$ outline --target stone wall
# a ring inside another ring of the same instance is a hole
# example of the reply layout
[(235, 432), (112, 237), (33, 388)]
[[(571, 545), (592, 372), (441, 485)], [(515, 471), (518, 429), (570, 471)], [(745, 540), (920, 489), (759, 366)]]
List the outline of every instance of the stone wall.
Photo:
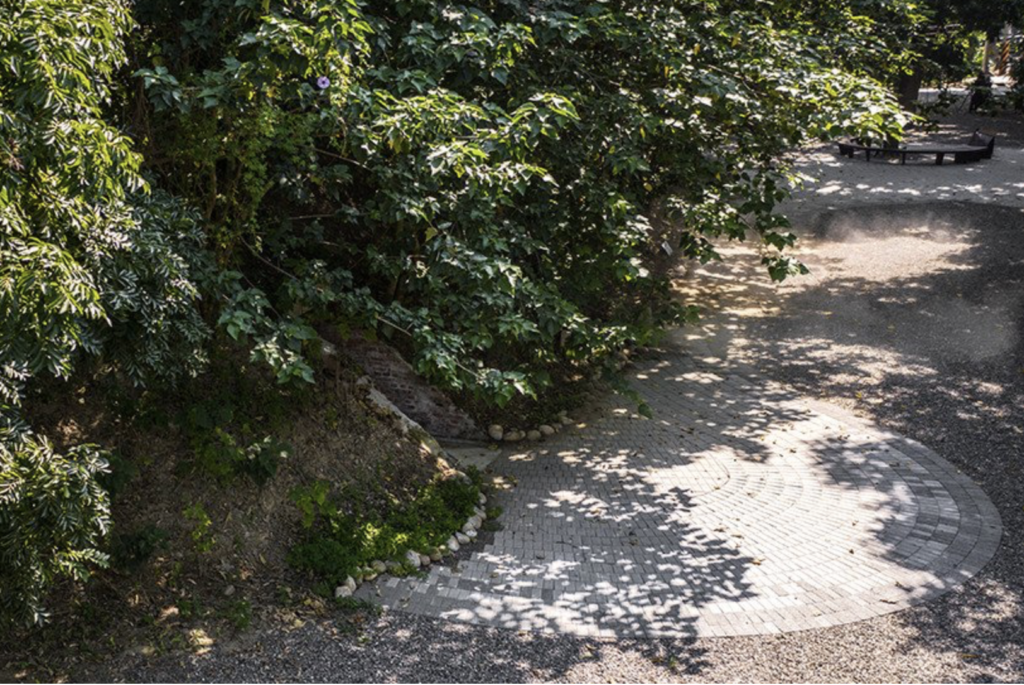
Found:
[(355, 335), (345, 341), (336, 337), (328, 338), (339, 350), (359, 365), (372, 380), (374, 385), (397, 407), (431, 434), (440, 438), (473, 439), (486, 440), (485, 434), (466, 413), (461, 410), (443, 393), (427, 383), (394, 349), (380, 341), (371, 341)]

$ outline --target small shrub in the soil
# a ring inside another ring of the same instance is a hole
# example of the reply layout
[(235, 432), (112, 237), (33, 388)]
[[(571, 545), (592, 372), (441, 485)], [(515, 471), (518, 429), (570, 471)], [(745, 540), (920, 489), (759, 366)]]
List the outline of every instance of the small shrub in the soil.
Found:
[(292, 548), (287, 559), (294, 568), (310, 572), (329, 587), (340, 582), (374, 560), (400, 560), (408, 550), (423, 552), (442, 545), (472, 514), (480, 493), (479, 476), (472, 475), (469, 483), (457, 478), (435, 478), (423, 487), (410, 502), (396, 503), (385, 511), (352, 513), (329, 494), (329, 485), (322, 481), (294, 490), (291, 497), (303, 514), (304, 539)]
[(184, 517), (192, 523), (190, 534), (193, 544), (197, 552), (204, 554), (211, 551), (215, 543), (215, 538), (212, 531), (212, 521), (201, 503), (194, 503), (183, 511)]
[(252, 607), (250, 602), (244, 599), (235, 601), (228, 605), (224, 611), (224, 618), (226, 618), (236, 632), (242, 632), (250, 627), (252, 620)]
[(107, 454), (108, 471), (97, 476), (97, 481), (107, 492), (111, 500), (115, 499), (126, 491), (128, 485), (138, 472), (136, 466), (117, 451), (112, 451)]
[(235, 403), (219, 398), (214, 398), (191, 406), (186, 414), (185, 428), (190, 437), (193, 450), (192, 466), (226, 484), (239, 475), (247, 475), (260, 486), (265, 485), (277, 472), (279, 461), (287, 456), (290, 448), (269, 434), (259, 438), (255, 436), (249, 421), (237, 421)]
[(180, 617), (184, 620), (190, 620), (204, 617), (208, 613), (199, 599), (194, 598), (190, 599), (186, 598), (182, 598), (175, 603)]
[(143, 565), (157, 549), (166, 547), (169, 535), (167, 531), (152, 524), (148, 524), (137, 530), (129, 533), (120, 533), (115, 535), (111, 548), (111, 555), (113, 566), (122, 570), (133, 570)]

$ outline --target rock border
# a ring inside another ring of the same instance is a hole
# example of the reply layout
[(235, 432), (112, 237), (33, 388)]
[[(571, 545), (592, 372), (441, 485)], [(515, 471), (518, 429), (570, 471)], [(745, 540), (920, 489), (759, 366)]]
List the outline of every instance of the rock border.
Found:
[[(335, 599), (351, 598), (362, 584), (374, 581), (380, 576), (402, 569), (423, 569), (459, 551), (461, 547), (470, 544), (474, 541), (487, 518), (485, 507), (487, 500), (486, 494), (481, 492), (472, 514), (464, 523), (459, 530), (454, 532), (444, 544), (429, 550), (406, 550), (402, 561), (388, 560), (374, 560), (369, 564), (358, 569), (355, 576), (348, 576), (343, 583), (335, 588), (334, 595)], [(469, 477), (463, 472), (457, 471), (454, 476), (469, 482)]]

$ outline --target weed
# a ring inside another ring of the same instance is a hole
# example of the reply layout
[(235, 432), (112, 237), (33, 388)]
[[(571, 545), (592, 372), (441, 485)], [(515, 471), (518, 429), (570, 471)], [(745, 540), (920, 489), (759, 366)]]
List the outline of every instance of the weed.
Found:
[(134, 570), (144, 564), (158, 548), (166, 547), (169, 535), (167, 531), (152, 524), (148, 524), (133, 532), (115, 535), (111, 549), (111, 556), (114, 566), (126, 570)]
[(108, 493), (111, 500), (115, 500), (126, 490), (127, 486), (136, 474), (137, 470), (133, 464), (116, 450), (107, 454), (109, 471), (101, 474), (97, 478), (98, 482)]
[(194, 598), (190, 599), (186, 598), (181, 598), (176, 603), (180, 618), (184, 620), (189, 620), (201, 618), (207, 614), (207, 612), (200, 601)]
[(290, 447), (273, 436), (284, 428), (287, 418), (306, 397), (300, 389), (286, 389), (270, 384), (251, 369), (238, 369), (223, 363), (211, 371), (213, 378), (203, 397), (185, 397), (186, 408), (179, 420), (192, 446), (192, 459), (186, 466), (207, 474), (226, 484), (239, 476), (247, 476), (261, 487), (275, 476), (280, 462), (290, 451)]
[(241, 632), (249, 628), (252, 621), (252, 607), (249, 601), (242, 599), (231, 603), (223, 612), (224, 616), (230, 623), (236, 632)]
[(186, 519), (193, 522), (193, 526), (190, 535), (197, 552), (204, 554), (211, 551), (215, 543), (215, 538), (212, 532), (212, 522), (201, 503), (193, 503), (182, 512)]

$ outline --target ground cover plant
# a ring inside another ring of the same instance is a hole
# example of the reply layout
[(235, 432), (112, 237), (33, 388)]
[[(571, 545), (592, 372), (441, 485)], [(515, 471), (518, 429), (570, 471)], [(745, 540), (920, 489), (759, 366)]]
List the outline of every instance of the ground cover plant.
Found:
[(323, 584), (322, 591), (328, 595), (348, 577), (359, 578), (375, 562), (391, 562), (393, 573), (415, 570), (404, 561), (407, 552), (430, 555), (436, 551), (447, 551), (444, 545), (473, 516), (481, 490), (482, 481), (479, 473), (473, 471), (469, 477), (434, 478), (420, 488), (408, 502), (391, 502), (383, 511), (362, 505), (354, 498), (339, 499), (327, 482), (321, 481), (293, 490), (292, 499), (303, 514), (304, 537), (289, 551), (289, 563), (296, 568), (308, 572)]
[[(100, 377), (125, 387), (166, 388), (205, 371), (210, 353), (233, 344), (284, 387), (316, 384), (321, 330), (386, 338), (436, 385), (492, 407), (537, 397), (566, 377), (613, 367), (620, 347), (648, 343), (665, 327), (692, 317), (696, 308), (675, 303), (655, 264), (669, 252), (696, 260), (717, 259), (716, 241), (750, 238), (763, 243), (765, 269), (778, 280), (803, 269), (785, 254), (793, 239), (774, 207), (786, 193), (785, 151), (817, 137), (898, 134), (902, 116), (884, 80), (892, 76), (890, 54), (871, 37), (882, 21), (875, 2), (681, 0), (640, 2), (585, 0), (447, 2), (326, 0), (0, 0), (0, 419), (0, 571), (4, 616), (17, 625), (42, 621), (47, 588), (62, 576), (81, 581), (106, 559), (110, 504), (102, 476), (109, 468), (104, 448), (78, 444), (57, 452), (26, 418), (22, 403), (45, 379), (72, 382)], [(182, 422), (191, 433), (189, 468), (172, 470), (178, 480), (213, 476), (224, 489), (272, 484), (285, 446), (272, 434), (197, 400)], [(55, 514), (60, 534), (29, 535), (41, 509)], [(126, 556), (158, 544), (153, 532), (128, 545)], [(890, 25), (908, 15), (902, 3), (884, 3)], [(203, 511), (188, 508), (201, 538)], [(656, 206), (671, 219), (668, 228), (654, 220)]]

